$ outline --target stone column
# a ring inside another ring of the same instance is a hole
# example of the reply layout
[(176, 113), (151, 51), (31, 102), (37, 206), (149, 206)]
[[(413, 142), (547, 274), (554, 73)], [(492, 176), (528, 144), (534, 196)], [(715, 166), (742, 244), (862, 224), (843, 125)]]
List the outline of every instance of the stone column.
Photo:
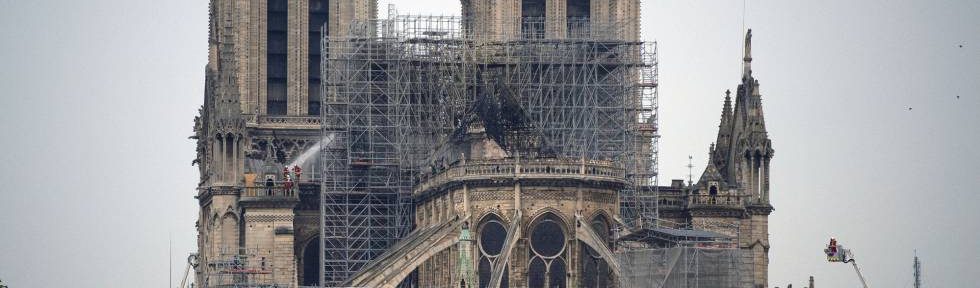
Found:
[[(255, 60), (251, 67), (254, 69), (255, 92), (256, 105), (253, 109), (259, 114), (264, 115), (268, 113), (267, 104), (268, 99), (267, 88), (267, 73), (266, 69), (267, 65), (268, 25), (268, 9), (268, 0), (252, 0), (254, 5), (252, 10), (253, 30), (254, 36), (252, 42), (254, 46), (254, 57), (250, 58)], [(254, 111), (245, 111), (245, 113), (251, 113)]]
[(770, 203), (770, 191), (769, 187), (770, 171), (770, 163), (771, 157), (767, 156), (764, 158), (764, 162), (763, 185), (763, 199), (764, 203)]
[(212, 148), (211, 171), (211, 177), (210, 182), (214, 184), (221, 183), (223, 168), (223, 145), (220, 134), (212, 138), (211, 144)]
[(241, 172), (243, 165), (241, 154), (242, 150), (242, 144), (241, 144), (243, 140), (240, 134), (235, 136), (235, 140), (233, 144), (233, 159), (231, 164), (233, 168), (232, 179), (233, 185), (238, 186), (240, 185), (241, 176)]
[(303, 115), (306, 111), (301, 114), (299, 103), (304, 101), (300, 98), (305, 92), (301, 90), (301, 78), (305, 78), (306, 75), (301, 75), (302, 62), (308, 61), (308, 57), (302, 53), (301, 46), (302, 34), (307, 33), (306, 27), (301, 27), (302, 21), (302, 15), (309, 12), (304, 9), (307, 5), (302, 5), (304, 1), (289, 1), (287, 11), (288, 16), (287, 25), (287, 73), (286, 77), (287, 97), (286, 115)]
[(743, 154), (738, 164), (739, 167), (742, 168), (741, 183), (739, 183), (742, 187), (742, 191), (748, 199), (752, 200), (752, 182), (752, 174), (750, 170), (752, 170), (752, 157), (746, 157)]
[(308, 115), (309, 109), (309, 99), (314, 96), (309, 94), (309, 72), (310, 68), (309, 57), (309, 41), (316, 41), (319, 39), (309, 39), (309, 0), (298, 0), (298, 10), (301, 10), (295, 16), (297, 20), (297, 36), (298, 38), (296, 50), (299, 59), (297, 65), (298, 70), (296, 79), (297, 87), (297, 92), (296, 115)]
[(567, 15), (566, 11), (567, 5), (567, 0), (546, 0), (545, 25), (545, 38), (550, 39), (559, 39), (566, 38), (567, 28)]
[[(468, 185), (464, 184), (463, 185), (463, 212), (464, 216), (468, 216), (472, 215), (472, 213), (469, 200), (469, 192)], [(470, 222), (471, 227), (476, 227), (475, 223)], [(475, 221), (479, 219), (470, 219), (471, 221)]]
[(759, 158), (755, 156), (750, 156), (750, 182), (751, 194), (756, 201), (760, 200), (758, 177), (759, 177)]
[(230, 135), (226, 134), (224, 142), (225, 147), (223, 163), (223, 175), (222, 179), (225, 184), (230, 186), (234, 184), (233, 179), (234, 171), (233, 167), (235, 146), (235, 139), (234, 135)]
[(240, 142), (238, 146), (239, 147), (237, 157), (238, 155), (238, 160), (236, 160), (236, 170), (239, 174), (236, 178), (236, 183), (243, 179), (244, 175), (245, 159), (245, 151), (249, 144), (246, 138), (240, 135)]

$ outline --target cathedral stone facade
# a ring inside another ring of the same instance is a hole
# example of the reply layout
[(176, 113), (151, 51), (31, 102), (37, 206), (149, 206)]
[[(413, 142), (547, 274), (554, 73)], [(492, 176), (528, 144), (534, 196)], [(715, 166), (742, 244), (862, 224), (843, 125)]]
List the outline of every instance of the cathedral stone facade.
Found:
[[(322, 83), (320, 38), (344, 33), (352, 21), (377, 18), (376, 0), (211, 0), (204, 103), (194, 126), (200, 179), (196, 198), (199, 202), (198, 249), (194, 261), (197, 287), (289, 287), (321, 285), (323, 274), (320, 233), (320, 167), (314, 164), (321, 140)], [(630, 184), (621, 167), (606, 160), (554, 157), (523, 158), (502, 152), (486, 139), (469, 157), (428, 175), (413, 190), (415, 231), (347, 282), (366, 287), (391, 287), (411, 278), (423, 287), (617, 287), (613, 241), (624, 232), (619, 191)], [(767, 287), (769, 201), (769, 168), (773, 151), (765, 127), (758, 81), (751, 75), (750, 33), (746, 38), (743, 76), (733, 101), (727, 91), (716, 143), (711, 146), (709, 163), (697, 183), (646, 188), (659, 192), (660, 219), (697, 229), (718, 232), (736, 238), (742, 256), (739, 274), (745, 287)], [(639, 0), (462, 0), (464, 27), (486, 40), (507, 41), (522, 37), (558, 39), (589, 19), (623, 24), (622, 41), (639, 41)], [(642, 153), (651, 153), (648, 139), (654, 136), (654, 126), (637, 132)]]

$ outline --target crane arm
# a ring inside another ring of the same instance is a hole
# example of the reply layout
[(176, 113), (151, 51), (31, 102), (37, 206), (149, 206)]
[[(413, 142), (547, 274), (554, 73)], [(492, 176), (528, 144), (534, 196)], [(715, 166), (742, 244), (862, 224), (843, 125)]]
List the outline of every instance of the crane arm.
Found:
[(854, 268), (864, 288), (868, 288), (868, 286), (864, 277), (856, 263), (855, 259), (850, 259), (843, 262), (847, 263), (850, 262)]
[(196, 266), (197, 260), (197, 254), (193, 254), (188, 257), (188, 259), (187, 264), (185, 269), (184, 274), (181, 280), (179, 288), (186, 288), (187, 280), (189, 275), (189, 271), (190, 271), (192, 267)]
[(185, 288), (186, 286), (187, 280), (191, 266), (189, 262), (186, 266), (184, 274), (180, 283), (180, 288)]

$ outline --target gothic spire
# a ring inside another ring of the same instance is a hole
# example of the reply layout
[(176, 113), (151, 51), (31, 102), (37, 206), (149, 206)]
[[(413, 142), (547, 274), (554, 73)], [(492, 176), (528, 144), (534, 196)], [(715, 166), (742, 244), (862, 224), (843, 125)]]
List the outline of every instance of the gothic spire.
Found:
[(720, 126), (726, 126), (731, 120), (732, 115), (731, 96), (731, 91), (726, 89), (725, 93), (724, 104), (721, 118), (721, 122)]
[[(723, 160), (727, 158), (724, 155), (728, 154), (731, 146), (732, 126), (733, 117), (731, 93), (730, 89), (725, 91), (724, 104), (718, 129), (717, 137), (715, 142), (718, 148), (712, 148), (711, 153), (715, 160)], [(720, 168), (724, 169), (724, 163), (719, 163)], [(713, 155), (717, 153), (723, 155)]]
[(714, 144), (713, 142), (708, 153), (709, 157), (704, 171), (699, 179), (698, 184), (702, 186), (706, 185), (708, 181), (717, 181), (723, 183), (725, 182), (723, 177), (715, 164), (715, 158), (714, 154), (715, 150)]
[(761, 93), (759, 89), (759, 84), (758, 80), (753, 80), (752, 98), (751, 96), (752, 101), (755, 121), (756, 125), (752, 127), (754, 131), (762, 133), (767, 134), (765, 123), (765, 121), (761, 96)]
[(762, 111), (761, 94), (759, 90), (759, 83), (752, 74), (751, 61), (752, 63), (751, 44), (752, 32), (750, 28), (745, 35), (743, 62), (743, 73), (741, 81), (733, 98), (730, 91), (726, 91), (725, 100), (714, 153), (714, 165), (727, 182), (732, 185), (738, 185), (745, 182), (737, 168), (748, 151), (758, 151), (765, 155), (769, 155), (771, 150)]

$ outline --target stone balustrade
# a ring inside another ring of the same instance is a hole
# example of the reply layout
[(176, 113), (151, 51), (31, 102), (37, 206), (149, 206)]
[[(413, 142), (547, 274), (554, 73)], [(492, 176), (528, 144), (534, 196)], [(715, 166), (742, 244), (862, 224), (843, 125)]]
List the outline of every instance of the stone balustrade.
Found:
[(320, 129), (321, 125), (321, 118), (318, 116), (295, 116), (273, 115), (246, 115), (246, 119), (249, 127), (264, 128), (293, 129)]
[(687, 208), (687, 200), (685, 196), (681, 194), (675, 193), (665, 193), (664, 194), (662, 190), (661, 193), (658, 197), (658, 207), (661, 209), (673, 209), (678, 210)]
[(744, 207), (743, 197), (735, 195), (690, 195), (690, 207), (719, 207), (740, 208)]
[(243, 190), (242, 197), (255, 198), (255, 199), (268, 198), (296, 198), (298, 189), (300, 188), (295, 185), (288, 189), (284, 186), (258, 187), (244, 187)]
[(626, 183), (625, 170), (609, 161), (547, 158), (545, 159), (526, 159), (470, 160), (463, 163), (457, 163), (441, 171), (433, 171), (435, 175), (429, 174), (424, 176), (413, 192), (420, 193), (446, 184), (453, 181), (461, 181), (499, 178), (510, 179), (574, 179)]

